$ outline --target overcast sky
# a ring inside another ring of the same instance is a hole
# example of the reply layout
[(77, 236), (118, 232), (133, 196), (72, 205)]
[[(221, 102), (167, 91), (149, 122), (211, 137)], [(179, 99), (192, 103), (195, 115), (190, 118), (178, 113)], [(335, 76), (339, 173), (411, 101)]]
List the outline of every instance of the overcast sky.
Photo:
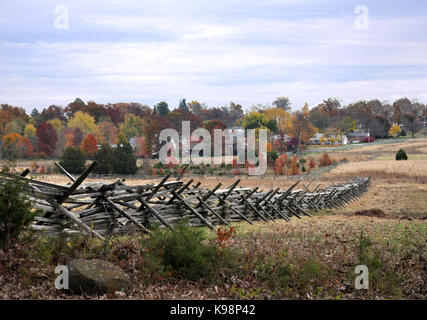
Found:
[[(44, 0), (34, 1), (0, 0), (0, 102), (23, 107), (30, 111), (34, 107), (41, 109), (52, 104), (66, 105), (78, 96), (85, 101), (93, 100), (99, 103), (118, 102), (140, 102), (151, 106), (160, 101), (167, 101), (172, 108), (178, 105), (179, 99), (196, 100), (218, 107), (232, 101), (242, 104), (246, 108), (252, 104), (272, 102), (277, 96), (289, 96), (294, 110), (306, 103), (313, 106), (328, 97), (339, 97), (344, 104), (360, 99), (377, 98), (390, 101), (405, 96), (427, 103), (427, 1), (399, 0), (352, 1), (338, 0), (160, 0), (52, 1)], [(366, 5), (369, 15), (369, 27), (361, 30), (362, 14), (354, 12), (358, 5)], [(65, 21), (67, 10), (69, 19), (67, 30)]]

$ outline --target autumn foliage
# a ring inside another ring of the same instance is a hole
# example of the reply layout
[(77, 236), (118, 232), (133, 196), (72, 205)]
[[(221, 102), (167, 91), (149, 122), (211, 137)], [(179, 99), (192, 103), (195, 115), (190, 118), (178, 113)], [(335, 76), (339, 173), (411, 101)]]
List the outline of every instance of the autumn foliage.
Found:
[(277, 174), (282, 174), (283, 164), (280, 158), (276, 158), (275, 162), (274, 171)]
[(16, 133), (11, 133), (3, 137), (3, 156), (10, 158), (18, 158), (29, 157), (33, 155), (33, 148), (29, 139), (20, 135)]
[(315, 167), (315, 163), (313, 159), (311, 158), (310, 157), (309, 164), (309, 169), (311, 170)]
[(53, 126), (49, 123), (43, 122), (36, 128), (36, 134), (38, 139), (37, 144), (37, 149), (40, 155), (52, 156), (55, 151), (58, 139), (56, 131)]
[(299, 170), (298, 161), (296, 157), (294, 156), (293, 155), (291, 162), (290, 173), (291, 175), (295, 175), (299, 174)]
[(322, 167), (328, 166), (332, 164), (333, 162), (330, 158), (328, 154), (327, 153), (323, 153), (320, 159), (319, 160), (319, 166)]
[(234, 227), (233, 227), (222, 226), (217, 229), (216, 241), (218, 245), (222, 248), (225, 248), (236, 232)]
[(94, 157), (97, 151), (98, 151), (97, 142), (96, 138), (91, 134), (88, 134), (84, 139), (82, 142), (81, 147), (81, 149), (86, 156), (87, 157)]

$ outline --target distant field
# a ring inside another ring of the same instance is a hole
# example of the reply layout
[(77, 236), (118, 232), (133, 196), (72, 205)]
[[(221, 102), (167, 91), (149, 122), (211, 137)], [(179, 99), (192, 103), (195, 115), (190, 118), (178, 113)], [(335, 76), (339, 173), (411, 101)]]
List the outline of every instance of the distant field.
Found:
[(357, 176), (367, 176), (379, 179), (409, 179), (423, 183), (427, 182), (427, 160), (420, 159), (416, 160), (399, 161), (393, 160), (376, 160), (365, 162), (350, 162), (339, 166), (335, 168), (329, 173), (325, 175), (328, 179), (335, 178), (347, 178)]
[[(408, 160), (427, 160), (427, 154), (408, 154)], [(395, 156), (393, 155), (384, 155), (377, 157), (376, 160), (395, 160)], [(426, 150), (427, 152), (427, 149)]]

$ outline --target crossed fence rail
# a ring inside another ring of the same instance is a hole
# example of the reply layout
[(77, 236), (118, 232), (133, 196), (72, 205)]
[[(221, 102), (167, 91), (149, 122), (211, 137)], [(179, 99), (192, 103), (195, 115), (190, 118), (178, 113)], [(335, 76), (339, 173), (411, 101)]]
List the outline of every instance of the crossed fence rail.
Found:
[(34, 208), (40, 212), (35, 218), (32, 228), (53, 233), (88, 233), (99, 238), (116, 233), (130, 232), (137, 229), (149, 234), (155, 225), (174, 230), (177, 223), (186, 218), (191, 226), (204, 226), (214, 230), (214, 225), (224, 225), (231, 226), (232, 222), (245, 221), (251, 225), (255, 221), (272, 221), (278, 219), (289, 221), (292, 217), (311, 216), (310, 212), (328, 208), (343, 208), (347, 203), (355, 201), (366, 192), (371, 182), (369, 178), (357, 177), (347, 182), (320, 188), (320, 184), (311, 191), (309, 188), (314, 179), (306, 186), (301, 189), (294, 189), (301, 181), (297, 181), (287, 189), (274, 188), (269, 190), (260, 190), (259, 187), (251, 188), (239, 187), (240, 179), (236, 180), (233, 184), (225, 188), (219, 182), (213, 189), (205, 188), (199, 182), (195, 183), (192, 178), (185, 183), (181, 181), (182, 175), (175, 180), (169, 181), (170, 175), (165, 176), (159, 183), (134, 186), (126, 185), (123, 179), (118, 179), (112, 183), (83, 183), (96, 164), (94, 161), (77, 179), (58, 164), (59, 169), (70, 179), (71, 185), (63, 186), (27, 178), (29, 172), (27, 168), (20, 176), (7, 173), (0, 173), (0, 183), (20, 180), (27, 181), (23, 194), (34, 203)]

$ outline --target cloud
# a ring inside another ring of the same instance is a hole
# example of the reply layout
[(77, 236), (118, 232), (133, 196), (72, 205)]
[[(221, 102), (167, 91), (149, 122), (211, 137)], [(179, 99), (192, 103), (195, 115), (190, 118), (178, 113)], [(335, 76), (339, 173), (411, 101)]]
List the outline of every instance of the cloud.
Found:
[(180, 98), (197, 99), (212, 105), (219, 105), (234, 101), (249, 106), (256, 103), (266, 103), (281, 95), (289, 96), (297, 107), (307, 101), (311, 105), (330, 96), (342, 98), (345, 103), (360, 98), (393, 99), (404, 95), (426, 101), (427, 37), (424, 31), (427, 26), (424, 17), (415, 12), (406, 15), (398, 14), (401, 6), (380, 1), (372, 4), (370, 30), (357, 30), (354, 25), (354, 8), (337, 1), (229, 1), (225, 2), (201, 1), (119, 1), (107, 0), (102, 7), (82, 1), (70, 2), (70, 30), (55, 30), (54, 25), (56, 1), (43, 1), (37, 6), (29, 2), (24, 6), (27, 10), (15, 11), (16, 3), (7, 1), (0, 5), (0, 102), (18, 105), (28, 108), (44, 107), (50, 104), (65, 104), (77, 97), (98, 102), (135, 101), (152, 105), (164, 99), (174, 107)]

